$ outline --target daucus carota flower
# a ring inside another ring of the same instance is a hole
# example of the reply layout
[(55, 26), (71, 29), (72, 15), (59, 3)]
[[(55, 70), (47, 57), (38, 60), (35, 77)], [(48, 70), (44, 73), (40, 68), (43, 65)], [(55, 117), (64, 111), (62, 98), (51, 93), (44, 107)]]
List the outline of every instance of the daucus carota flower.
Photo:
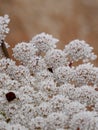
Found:
[(54, 76), (56, 81), (59, 83), (64, 83), (69, 82), (67, 83), (72, 83), (73, 79), (75, 75), (75, 73), (74, 68), (70, 68), (69, 66), (61, 66), (57, 68), (56, 68), (54, 72)]
[(48, 51), (45, 56), (44, 59), (45, 57), (45, 61), (48, 67), (51, 68), (55, 69), (60, 66), (66, 65), (67, 63), (67, 59), (63, 51), (58, 49), (53, 49), (49, 51)]
[(51, 37), (53, 36), (45, 33), (42, 33), (37, 35), (32, 38), (31, 43), (35, 44), (35, 45), (40, 51), (45, 52), (46, 52), (51, 49), (56, 48), (56, 44), (59, 40), (55, 38)]
[(76, 86), (79, 86), (87, 84), (88, 85), (95, 85), (93, 84), (97, 83), (98, 79), (97, 80), (98, 72), (98, 68), (93, 66), (93, 64), (88, 63), (86, 64), (82, 64), (76, 67), (75, 71), (75, 75), (74, 78)]
[(2, 39), (3, 40), (4, 40), (6, 36), (6, 35), (9, 31), (8, 25), (10, 21), (9, 16), (8, 15), (4, 15), (4, 17), (0, 16), (0, 43)]
[(69, 59), (69, 61), (74, 62), (74, 61), (83, 60), (85, 63), (87, 61), (96, 59), (96, 55), (94, 55), (93, 51), (92, 53), (93, 48), (91, 47), (90, 46), (90, 45), (86, 43), (86, 42), (82, 40), (83, 41), (78, 40), (74, 40), (72, 41), (67, 45), (65, 47), (64, 51), (66, 55)]
[(51, 129), (52, 130), (59, 128), (67, 128), (68, 126), (68, 116), (61, 112), (56, 112), (58, 113), (54, 112), (52, 113), (47, 117), (47, 122), (46, 120), (47, 124), (47, 130)]
[[(82, 111), (84, 112), (80, 112), (74, 115), (72, 119), (70, 124), (72, 124), (70, 126), (72, 130), (78, 130), (76, 129), (85, 130), (92, 130), (92, 126), (90, 125), (92, 118), (96, 118), (97, 114), (94, 112), (90, 112)], [(96, 130), (95, 128), (94, 130)]]
[(33, 56), (34, 58), (34, 56), (37, 52), (38, 50), (33, 44), (24, 42), (20, 42), (22, 43), (18, 43), (13, 49), (13, 54), (15, 58), (23, 63), (24, 62), (25, 63), (26, 62), (27, 63)]
[[(34, 36), (30, 42), (22, 42), (17, 44), (13, 49), (13, 55), (15, 59), (19, 61), (17, 66), (17, 62), (16, 62), (6, 55), (3, 55), (3, 49), (2, 45), (4, 44), (7, 49), (7, 45), (5, 41), (5, 37), (9, 30), (7, 26), (9, 22), (9, 18), (5, 15), (4, 17), (0, 17), (0, 130), (98, 130), (98, 68), (89, 62), (96, 59), (96, 55), (92, 52), (93, 48), (88, 44), (85, 41), (75, 40), (66, 45), (64, 50), (56, 48), (56, 44), (59, 40), (46, 33), (42, 33)], [(86, 62), (90, 63), (84, 63), (78, 62), (78, 66), (74, 62), (80, 61)]]

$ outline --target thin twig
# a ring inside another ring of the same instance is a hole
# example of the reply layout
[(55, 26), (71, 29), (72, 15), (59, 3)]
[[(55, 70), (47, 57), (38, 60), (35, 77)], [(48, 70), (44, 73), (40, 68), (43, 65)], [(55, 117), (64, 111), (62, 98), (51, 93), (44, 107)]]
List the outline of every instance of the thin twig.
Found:
[(8, 58), (10, 58), (8, 51), (4, 42), (4, 40), (2, 40), (1, 43), (1, 47), (5, 57)]

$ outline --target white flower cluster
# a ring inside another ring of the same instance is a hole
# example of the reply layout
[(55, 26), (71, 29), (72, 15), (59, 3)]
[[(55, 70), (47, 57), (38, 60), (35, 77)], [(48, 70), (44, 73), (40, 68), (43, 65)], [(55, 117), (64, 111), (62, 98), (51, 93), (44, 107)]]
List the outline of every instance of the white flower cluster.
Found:
[[(18, 43), (13, 50), (13, 51), (15, 58), (19, 60), (23, 63), (29, 61), (27, 60), (31, 60), (32, 57), (37, 53), (37, 49), (34, 45), (30, 43), (22, 42), (23, 43)], [(20, 55), (21, 55), (21, 56), (20, 57)]]
[(10, 22), (10, 20), (8, 16), (9, 15), (4, 15), (4, 17), (0, 16), (0, 43), (1, 45), (1, 40), (4, 40), (6, 35), (4, 34), (7, 34), (9, 32), (9, 28), (7, 27), (9, 22)]
[[(92, 52), (93, 48), (83, 41), (75, 40), (70, 43), (66, 45), (64, 50), (57, 49), (55, 44), (59, 41), (48, 34), (42, 33), (32, 38), (31, 42), (25, 43), (27, 42), (18, 43), (13, 49), (13, 55), (15, 59), (20, 61), (20, 65), (17, 65), (12, 59), (4, 57), (0, 59), (0, 130), (98, 130), (98, 68), (89, 62), (96, 58), (96, 55)], [(7, 16), (3, 16), (5, 17), (0, 17), (0, 38), (4, 40), (5, 35), (3, 34), (7, 32), (6, 28), (9, 21)], [(79, 60), (83, 60), (89, 63), (84, 63), (74, 66), (73, 62), (77, 62)], [(4, 24), (4, 29), (2, 28)]]
[(47, 52), (47, 51), (52, 49), (55, 48), (56, 48), (56, 44), (59, 40), (55, 38), (51, 37), (53, 36), (48, 34), (42, 33), (40, 34), (39, 34), (32, 38), (32, 40), (30, 42), (34, 44), (35, 44), (35, 45), (39, 50), (43, 52)]
[(95, 84), (98, 85), (98, 68), (93, 66), (93, 64), (88, 63), (86, 64), (82, 64), (76, 67), (74, 79), (76, 86), (81, 86), (86, 84), (89, 85), (93, 85), (94, 87)]
[(77, 40), (73, 40), (75, 41), (71, 41), (67, 46), (66, 44), (64, 51), (66, 55), (67, 56), (68, 56), (70, 62), (78, 61), (79, 60), (83, 60), (83, 62), (87, 62), (87, 61), (96, 59), (96, 55), (93, 54), (95, 53), (92, 53), (93, 48), (89, 46), (90, 45), (85, 42), (86, 41), (81, 40), (83, 41)]
[(48, 67), (54, 69), (55, 69), (60, 66), (66, 65), (67, 63), (67, 59), (63, 51), (58, 49), (51, 49), (53, 50), (49, 50), (46, 54), (44, 58), (45, 58), (45, 61)]

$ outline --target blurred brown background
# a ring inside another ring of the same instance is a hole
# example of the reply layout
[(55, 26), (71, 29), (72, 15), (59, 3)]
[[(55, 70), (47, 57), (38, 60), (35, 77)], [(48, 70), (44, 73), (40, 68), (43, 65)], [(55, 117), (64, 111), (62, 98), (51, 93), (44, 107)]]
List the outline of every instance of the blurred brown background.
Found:
[[(59, 39), (60, 39), (60, 45), (57, 47), (63, 48), (65, 43), (66, 44), (73, 39), (81, 39), (87, 41), (90, 45), (94, 47), (94, 51), (98, 56), (98, 49), (97, 45), (98, 39), (98, 0), (0, 0), (0, 15), (8, 14), (10, 17), (11, 21), (9, 26), (10, 28), (10, 32), (6, 39), (6, 40), (12, 47), (19, 42), (23, 41), (27, 41), (27, 42), (35, 35), (39, 33), (44, 32), (51, 34), (55, 37)], [(95, 62), (96, 65), (98, 65), (98, 58)]]

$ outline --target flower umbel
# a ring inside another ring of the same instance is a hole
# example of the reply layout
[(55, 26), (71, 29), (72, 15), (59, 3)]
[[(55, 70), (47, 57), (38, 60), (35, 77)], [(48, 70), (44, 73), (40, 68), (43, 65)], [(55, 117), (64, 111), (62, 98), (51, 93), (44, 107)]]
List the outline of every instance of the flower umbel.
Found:
[[(98, 130), (98, 67), (94, 66), (91, 62), (92, 60), (96, 59), (96, 55), (92, 52), (93, 48), (88, 44), (84, 41), (76, 40), (71, 41), (68, 45), (65, 45), (65, 49), (61, 50), (61, 49), (56, 48), (56, 44), (59, 40), (53, 37), (51, 34), (41, 33), (33, 37), (30, 42), (22, 42), (17, 44), (13, 49), (13, 55), (16, 61), (18, 60), (20, 62), (18, 66), (15, 61), (6, 55), (2, 55), (3, 49), (1, 45), (2, 40), (7, 48), (5, 40), (5, 36), (9, 31), (8, 27), (9, 19), (7, 15), (3, 16), (5, 17), (0, 16), (0, 130)], [(82, 60), (82, 64), (75, 65), (76, 62)]]

